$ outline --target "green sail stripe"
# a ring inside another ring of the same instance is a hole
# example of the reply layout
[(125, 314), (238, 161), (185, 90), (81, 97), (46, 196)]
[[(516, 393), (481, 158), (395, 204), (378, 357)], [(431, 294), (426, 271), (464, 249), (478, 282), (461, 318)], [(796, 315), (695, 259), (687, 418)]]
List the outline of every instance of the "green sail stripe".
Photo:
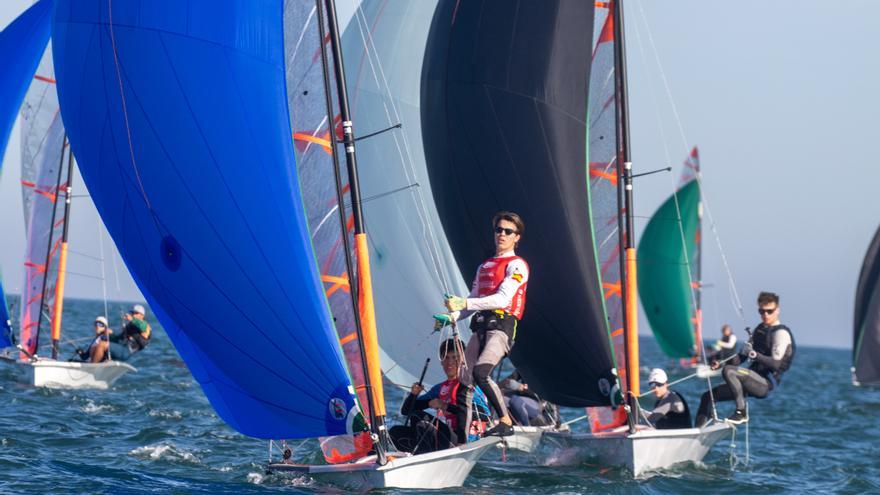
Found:
[(696, 247), (696, 233), (699, 222), (698, 214), (700, 198), (699, 186), (697, 180), (692, 180), (678, 190), (677, 194), (687, 252), (683, 248), (681, 231), (679, 227), (675, 195), (669, 197), (651, 218), (642, 235), (637, 252), (638, 288), (641, 301), (654, 335), (663, 352), (674, 359), (693, 356), (695, 342), (693, 321), (694, 307), (687, 259), (692, 260)]

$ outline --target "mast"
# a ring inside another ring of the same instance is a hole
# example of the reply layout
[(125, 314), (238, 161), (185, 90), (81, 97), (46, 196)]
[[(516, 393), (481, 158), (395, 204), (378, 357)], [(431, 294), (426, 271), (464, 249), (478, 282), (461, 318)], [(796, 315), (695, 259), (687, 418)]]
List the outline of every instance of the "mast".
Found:
[[(356, 303), (356, 326), (364, 370), (366, 393), (369, 403), (371, 428), (377, 448), (379, 464), (386, 464), (385, 453), (391, 444), (385, 424), (385, 406), (375, 316), (366, 233), (363, 216), (355, 150), (355, 140), (350, 112), (335, 4), (334, 0), (325, 0), (330, 43), (333, 56), (333, 66), (341, 121), (342, 121), (347, 171), (349, 179), (352, 212), (354, 223), (355, 251), (357, 266), (357, 287), (352, 286), (352, 295)], [(323, 30), (322, 9), (318, 8), (318, 19), (322, 44), (325, 37)], [(322, 56), (325, 66), (325, 85), (328, 71), (326, 57), (322, 46)], [(330, 133), (332, 141), (336, 142), (335, 132), (331, 125)], [(334, 160), (337, 164), (336, 149), (334, 145)], [(340, 201), (339, 208), (343, 209), (344, 203)], [(343, 237), (347, 238), (347, 232), (343, 231)], [(337, 186), (341, 185), (337, 178)], [(350, 256), (348, 250), (345, 256)]]
[[(55, 289), (55, 296), (51, 320), (52, 354), (53, 359), (58, 359), (58, 349), (61, 331), (61, 325), (63, 309), (63, 300), (65, 284), (68, 243), (69, 219), (71, 203), (72, 184), (73, 174), (73, 161), (72, 150), (68, 144), (67, 149), (67, 157), (68, 163), (67, 178), (65, 190), (64, 223), (60, 251), (58, 271), (58, 276)], [(62, 150), (62, 158), (64, 154)]]
[[(55, 197), (53, 201), (52, 217), (49, 229), (48, 244), (43, 273), (43, 281), (41, 291), (41, 298), (36, 330), (34, 349), (34, 355), (38, 354), (40, 330), (42, 323), (44, 312), (43, 307), (47, 293), (47, 288), (52, 253), (53, 237), (55, 223), (55, 219), (57, 212), (57, 196), (61, 186), (64, 158), (64, 147), (67, 146), (67, 138), (66, 133), (62, 139), (62, 150), (59, 161), (58, 172), (55, 189)], [(53, 359), (57, 354), (57, 346), (53, 341)]]
[(618, 172), (623, 180), (618, 181), (618, 202), (624, 206), (624, 216), (619, 220), (622, 242), (621, 264), (624, 275), (621, 279), (623, 286), (624, 329), (626, 350), (626, 366), (627, 388), (629, 392), (628, 402), (630, 406), (629, 417), (630, 430), (633, 431), (638, 420), (638, 406), (636, 397), (640, 394), (637, 312), (636, 253), (634, 245), (634, 233), (632, 183), (632, 166), (630, 154), (627, 82), (622, 0), (615, 0), (613, 4), (615, 56), (614, 64), (617, 125), (616, 131)]

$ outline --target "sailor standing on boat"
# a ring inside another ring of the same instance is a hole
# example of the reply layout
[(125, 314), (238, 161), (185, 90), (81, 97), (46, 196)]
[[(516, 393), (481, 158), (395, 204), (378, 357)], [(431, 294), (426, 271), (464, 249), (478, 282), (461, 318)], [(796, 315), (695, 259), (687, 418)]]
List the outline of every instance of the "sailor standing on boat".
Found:
[(529, 272), (527, 263), (513, 252), (524, 231), (524, 223), (517, 213), (502, 211), (495, 215), (492, 223), (494, 231), (495, 255), (480, 264), (468, 298), (447, 295), (445, 303), (451, 313), (434, 315), (439, 327), (475, 313), (470, 326), (473, 333), (465, 349), (465, 359), (468, 372), (462, 374), (462, 382), (472, 385), (476, 383), (486, 394), (489, 402), (499, 417), (499, 423), (483, 435), (509, 436), (513, 434), (512, 421), (506, 408), (500, 388), (491, 378), (492, 371), (509, 352), (515, 338), (517, 323), (523, 316)]
[[(758, 299), (758, 309), (762, 322), (752, 333), (749, 342), (744, 344), (738, 356), (734, 357), (729, 364), (725, 365), (722, 372), (725, 383), (712, 389), (715, 402), (735, 400), (737, 409), (726, 421), (735, 424), (740, 424), (748, 421), (745, 398), (746, 394), (760, 399), (765, 398), (779, 385), (782, 376), (790, 367), (796, 351), (796, 346), (790, 329), (779, 321), (779, 295), (768, 292), (760, 292)], [(700, 407), (697, 414), (696, 426), (701, 427), (709, 420), (710, 393), (702, 394)], [(739, 363), (748, 359), (752, 361), (748, 368), (740, 368)], [(719, 366), (716, 361), (712, 367), (716, 370)]]

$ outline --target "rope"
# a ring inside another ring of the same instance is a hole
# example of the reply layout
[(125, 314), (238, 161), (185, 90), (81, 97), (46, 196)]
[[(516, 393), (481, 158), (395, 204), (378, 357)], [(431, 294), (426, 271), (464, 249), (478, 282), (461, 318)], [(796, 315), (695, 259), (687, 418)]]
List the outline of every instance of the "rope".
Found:
[[(729, 289), (731, 296), (731, 302), (744, 325), (745, 319), (741, 301), (735, 281), (726, 254), (722, 245), (716, 223), (710, 209), (708, 199), (704, 193), (705, 189), (702, 182), (701, 174), (697, 172), (695, 176), (700, 188), (703, 205), (714, 238), (728, 279)], [(685, 134), (682, 122), (668, 83), (649, 25), (643, 4), (638, 2), (639, 12), (642, 21), (645, 26), (646, 32), (658, 70), (680, 134), (685, 152), (687, 152), (689, 142)]]

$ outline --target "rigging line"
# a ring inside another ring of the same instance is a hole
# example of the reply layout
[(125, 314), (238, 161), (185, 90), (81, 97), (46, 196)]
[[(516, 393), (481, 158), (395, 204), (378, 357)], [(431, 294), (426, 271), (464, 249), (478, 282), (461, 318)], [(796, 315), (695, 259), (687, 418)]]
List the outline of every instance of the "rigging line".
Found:
[(102, 262), (104, 261), (103, 256), (99, 257), (94, 256), (83, 252), (68, 248), (68, 253), (72, 254), (93, 260)]
[(101, 279), (102, 293), (104, 312), (104, 316), (108, 318), (108, 299), (107, 294), (106, 271), (106, 267), (103, 238), (102, 220), (98, 219), (97, 226), (97, 233), (101, 263)]
[[(719, 233), (706, 196), (702, 181), (701, 173), (697, 172), (695, 176), (701, 189), (701, 197), (706, 215), (709, 221), (710, 227), (717, 244), (727, 274), (734, 306), (744, 324), (745, 322), (744, 313), (734, 278), (721, 242)], [(685, 134), (678, 110), (673, 97), (651, 32), (642, 2), (638, 2), (639, 12), (645, 25), (648, 38), (669, 102), (673, 112), (684, 147), (686, 153), (688, 150), (688, 141)]]
[[(649, 88), (649, 92), (654, 109), (661, 140), (663, 146), (666, 163), (672, 163), (669, 147), (668, 146), (660, 111), (658, 101), (653, 84), (645, 84)], [(645, 70), (648, 71), (648, 58), (645, 53), (638, 22), (634, 24), (635, 35), (638, 47)]]
[[(362, 204), (367, 202), (385, 197), (408, 189), (421, 187), (418, 182), (405, 186), (403, 186), (398, 188), (361, 199)], [(348, 202), (344, 204), (346, 208), (350, 208), (352, 203)]]
[[(388, 124), (401, 121), (400, 114), (391, 95), (390, 86), (378, 55), (372, 35), (367, 26), (366, 17), (361, 6), (357, 6), (355, 13), (362, 42), (372, 75), (377, 86), (383, 89), (383, 94), (382, 102)], [(440, 255), (439, 242), (427, 214), (428, 207), (420, 189), (412, 193), (416, 202), (416, 209), (421, 225), (422, 235), (439, 281), (444, 291), (448, 292), (450, 288), (450, 283), (443, 268), (442, 259)], [(416, 174), (413, 164), (412, 150), (406, 132), (402, 132), (399, 142), (397, 133), (391, 133), (408, 182), (412, 183), (416, 182)], [(394, 115), (393, 119), (389, 110), (389, 102)], [(378, 77), (379, 73), (384, 84), (380, 84)], [(372, 59), (375, 55), (375, 65)], [(400, 140), (403, 144), (402, 151)], [(376, 65), (379, 69), (377, 74)]]
[[(696, 289), (694, 285), (693, 274), (690, 264), (689, 255), (687, 251), (687, 244), (684, 232), (681, 211), (678, 196), (678, 191), (675, 184), (675, 179), (670, 173), (670, 182), (672, 189), (674, 202), (676, 210), (678, 228), (680, 235), (682, 250), (686, 261), (690, 292), (695, 317), (699, 309), (697, 302)], [(702, 331), (696, 332), (698, 349), (704, 365), (708, 365), (702, 337)], [(715, 400), (714, 393), (712, 389), (711, 377), (707, 376), (706, 379), (707, 388), (714, 412), (715, 406)], [(702, 188), (700, 190), (700, 199), (702, 199)], [(697, 321), (697, 325), (701, 325), (701, 322)], [(696, 174), (699, 175), (699, 170)]]
[(121, 72), (121, 68), (118, 55), (118, 50), (116, 42), (112, 8), (113, 0), (107, 0), (108, 4), (108, 21), (114, 64), (118, 82), (123, 114), (130, 157), (132, 167), (134, 171), (141, 195), (151, 216), (156, 224), (158, 232), (162, 232), (162, 230), (158, 230), (160, 226), (156, 218), (150, 202), (145, 190), (135, 156), (133, 145), (133, 141), (127, 108), (127, 104), (124, 92), (123, 80)]

